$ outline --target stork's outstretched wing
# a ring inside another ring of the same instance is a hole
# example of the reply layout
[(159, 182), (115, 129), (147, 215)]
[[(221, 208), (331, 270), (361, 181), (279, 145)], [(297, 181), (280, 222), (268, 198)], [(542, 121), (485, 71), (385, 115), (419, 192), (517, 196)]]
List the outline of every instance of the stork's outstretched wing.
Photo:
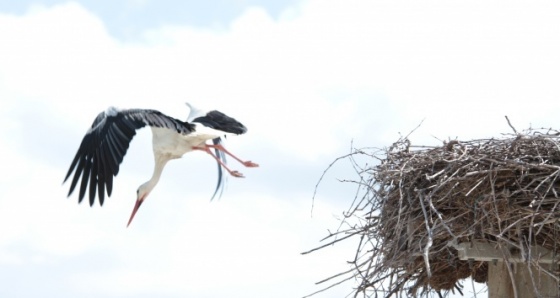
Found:
[(137, 130), (147, 125), (155, 127), (167, 128), (183, 134), (189, 134), (194, 130), (194, 126), (163, 114), (155, 110), (134, 109), (120, 110), (110, 107), (108, 110), (99, 114), (84, 137), (64, 180), (65, 182), (74, 171), (74, 174), (68, 195), (71, 195), (81, 177), (81, 184), (79, 194), (79, 202), (82, 202), (89, 182), (89, 204), (93, 205), (97, 191), (100, 205), (103, 205), (106, 190), (109, 197), (112, 192), (113, 177), (118, 174), (120, 164)]
[[(224, 114), (216, 110), (213, 110), (201, 116), (192, 119), (192, 123), (199, 123), (207, 127), (227, 133), (242, 134), (246, 132), (247, 130), (245, 126), (235, 119)], [(218, 182), (214, 193), (211, 200), (213, 200), (218, 193), (221, 194), (225, 185), (225, 178), (222, 167), (218, 160)], [(214, 150), (217, 158), (226, 164), (226, 158), (224, 152), (221, 151), (215, 148)], [(189, 105), (191, 109), (191, 115), (203, 114), (200, 110), (196, 109), (193, 111), (193, 107)], [(213, 141), (214, 145), (218, 145), (222, 143), (221, 138), (215, 138)]]
[(212, 110), (204, 116), (199, 117), (192, 120), (192, 122), (197, 122), (216, 130), (222, 131), (227, 133), (231, 133), (239, 135), (247, 132), (247, 128), (241, 123), (235, 119), (224, 114), (216, 110)]

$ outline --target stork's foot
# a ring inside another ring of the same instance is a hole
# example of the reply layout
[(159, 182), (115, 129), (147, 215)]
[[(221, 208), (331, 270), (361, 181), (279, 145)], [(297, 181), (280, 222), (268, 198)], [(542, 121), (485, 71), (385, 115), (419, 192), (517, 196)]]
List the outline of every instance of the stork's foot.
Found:
[(230, 171), (230, 174), (235, 177), (241, 178), (245, 178), (243, 174), (237, 171)]
[(246, 161), (242, 162), (243, 165), (247, 167), (259, 167), (259, 165), (258, 164), (251, 161)]

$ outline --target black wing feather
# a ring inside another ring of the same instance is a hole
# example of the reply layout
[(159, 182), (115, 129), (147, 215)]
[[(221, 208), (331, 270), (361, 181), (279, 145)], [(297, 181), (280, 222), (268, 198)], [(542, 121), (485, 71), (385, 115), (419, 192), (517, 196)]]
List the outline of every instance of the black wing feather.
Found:
[(92, 159), (90, 176), (89, 191), (89, 200), (90, 206), (92, 206), (94, 202), (95, 197), (97, 188), (97, 179), (96, 175), (97, 171), (97, 162)]
[(96, 171), (98, 174), (98, 184), (97, 182), (98, 190), (98, 196), (101, 207), (102, 206), (104, 202), (105, 188), (105, 183), (106, 185), (105, 178), (105, 172), (103, 166), (102, 162), (101, 164), (102, 159), (100, 155), (101, 150), (96, 152), (96, 161), (97, 159), (96, 167), (97, 167)]
[(65, 177), (64, 182), (74, 173), (68, 196), (73, 192), (81, 178), (78, 202), (82, 202), (89, 184), (89, 204), (93, 205), (97, 193), (101, 206), (104, 202), (106, 190), (107, 197), (111, 196), (113, 185), (113, 177), (119, 173), (119, 166), (122, 161), (131, 141), (136, 134), (136, 130), (143, 128), (147, 125), (157, 127), (170, 129), (182, 134), (188, 134), (195, 130), (193, 125), (165, 115), (158, 111), (152, 110), (137, 109), (123, 110), (119, 111), (112, 107), (106, 112), (102, 112), (96, 117), (91, 127), (84, 137)]
[(79, 195), (79, 200), (81, 201), (83, 198), (85, 194), (85, 192), (87, 188), (89, 178), (91, 171), (91, 159), (86, 159), (83, 171), (81, 185)]
[[(77, 159), (79, 160), (78, 164), (75, 167), (77, 167), (76, 173), (73, 178), (71, 184), (70, 189), (68, 195), (69, 196), (71, 195), (73, 191), (76, 186), (82, 172), (83, 167), (82, 162), (83, 164), (83, 159), (81, 158)], [(74, 167), (71, 167), (71, 168), (73, 171)], [(68, 178), (69, 174), (67, 177)], [(66, 179), (65, 180), (66, 182)]]
[(114, 175), (118, 174), (119, 168), (119, 162), (116, 158), (112, 153), (109, 142), (103, 142), (100, 149), (103, 153), (104, 158), (107, 160), (107, 165), (109, 166), (110, 170)]
[[(100, 146), (98, 163), (99, 162), (100, 173), (103, 173), (103, 180), (105, 183), (106, 188), (107, 192), (107, 195), (110, 196), (112, 192), (112, 181), (113, 177), (112, 173), (115, 173), (112, 169), (116, 168), (112, 165), (112, 161), (105, 153), (105, 144), (101, 146)], [(100, 196), (100, 204), (101, 202), (102, 201)]]
[[(219, 162), (217, 162), (218, 170), (218, 180), (216, 188), (214, 193), (211, 198), (211, 202), (219, 192), (219, 196), (220, 198), (222, 194), (225, 186), (225, 177), (227, 177), (223, 175), (223, 171), (222, 167)], [(225, 153), (215, 148), (214, 150), (215, 150), (216, 157), (224, 162), (224, 164), (227, 164), (226, 159)], [(212, 140), (215, 146), (221, 143), (221, 138), (216, 138)]]

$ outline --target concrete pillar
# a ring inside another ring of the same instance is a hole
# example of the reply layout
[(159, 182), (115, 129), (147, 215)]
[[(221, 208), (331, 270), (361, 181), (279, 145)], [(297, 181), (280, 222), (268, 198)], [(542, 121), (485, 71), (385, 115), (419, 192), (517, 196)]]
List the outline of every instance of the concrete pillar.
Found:
[[(545, 273), (541, 273), (537, 268), (531, 265), (532, 274), (534, 279), (533, 284), (527, 263), (519, 263), (511, 264), (511, 273), (516, 283), (512, 284), (510, 274), (507, 267), (507, 263), (499, 260), (495, 265), (491, 262), (489, 263), (488, 282), (489, 298), (513, 298), (516, 291), (518, 298), (556, 298), (560, 297), (559, 285), (557, 281)], [(539, 296), (534, 292), (535, 285), (539, 292)], [(542, 264), (545, 269), (550, 264)]]

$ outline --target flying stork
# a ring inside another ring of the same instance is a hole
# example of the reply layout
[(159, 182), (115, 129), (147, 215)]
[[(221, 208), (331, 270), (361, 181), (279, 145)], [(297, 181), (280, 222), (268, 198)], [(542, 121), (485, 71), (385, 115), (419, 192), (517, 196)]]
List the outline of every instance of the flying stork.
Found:
[[(138, 188), (136, 202), (127, 225), (129, 226), (139, 208), (158, 182), (164, 167), (168, 161), (179, 158), (186, 153), (195, 150), (201, 150), (211, 155), (218, 162), (218, 182), (212, 200), (223, 185), (222, 167), (235, 177), (245, 177), (240, 172), (232, 170), (226, 166), (224, 153), (232, 157), (247, 167), (259, 167), (255, 162), (241, 160), (223, 147), (220, 137), (230, 134), (242, 134), (247, 131), (246, 127), (235, 119), (215, 110), (207, 112), (198, 109), (187, 103), (190, 110), (189, 115), (185, 122), (166, 115), (156, 110), (142, 109), (118, 109), (112, 106), (98, 115), (84, 137), (65, 178), (64, 182), (74, 173), (68, 196), (72, 194), (80, 178), (79, 203), (83, 200), (89, 183), (89, 202), (91, 207), (94, 203), (97, 192), (100, 205), (104, 204), (105, 190), (109, 198), (113, 188), (113, 176), (117, 176), (121, 162), (137, 130), (147, 125), (151, 128), (153, 137), (152, 141), (155, 163), (152, 177)], [(213, 144), (206, 144), (208, 140), (213, 140)], [(215, 150), (213, 154), (211, 148)]]

